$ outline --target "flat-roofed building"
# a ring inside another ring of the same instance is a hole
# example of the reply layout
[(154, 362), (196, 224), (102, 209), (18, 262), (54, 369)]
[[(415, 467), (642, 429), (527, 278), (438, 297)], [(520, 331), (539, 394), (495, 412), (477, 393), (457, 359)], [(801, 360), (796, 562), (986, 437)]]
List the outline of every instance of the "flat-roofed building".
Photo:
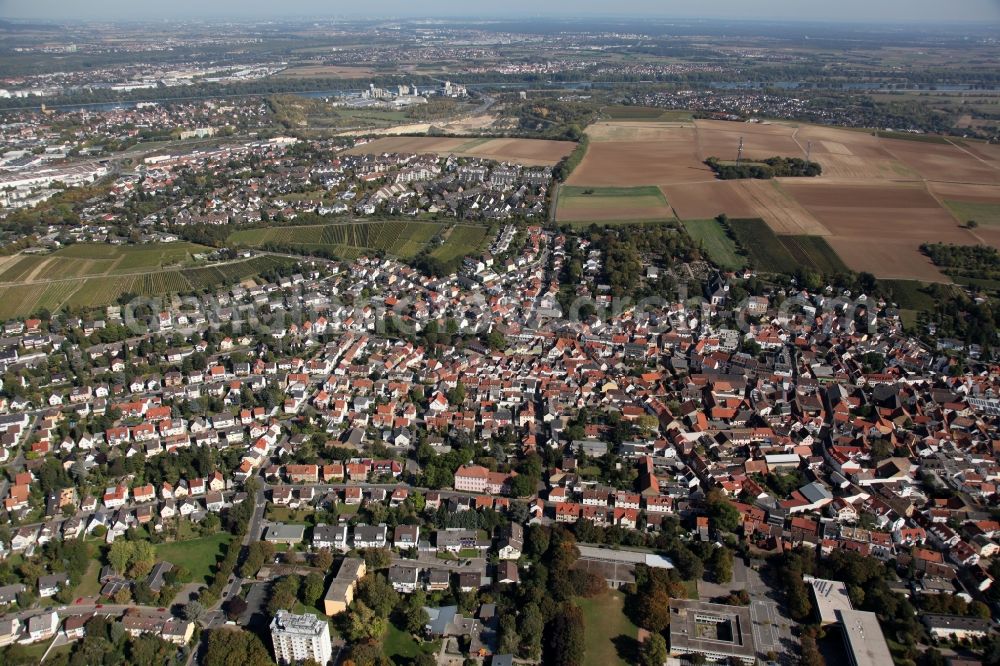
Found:
[(947, 638), (952, 637), (960, 639), (984, 637), (990, 633), (992, 624), (989, 620), (980, 618), (938, 614), (922, 614), (921, 620), (932, 636), (939, 638)]
[(577, 545), (580, 555), (572, 568), (586, 571), (605, 578), (610, 588), (619, 588), (627, 584), (635, 582), (635, 565), (642, 564), (654, 568), (673, 568), (673, 564), (668, 558), (652, 553), (622, 549), (601, 548), (596, 546)]
[(855, 610), (839, 610), (837, 614), (841, 623), (849, 658), (852, 666), (892, 666), (893, 661), (875, 613)]
[(837, 615), (837, 611), (844, 610), (853, 610), (848, 594), (846, 584), (840, 581), (835, 581), (816, 578), (809, 576), (804, 576), (803, 581), (810, 585), (819, 616), (822, 625), (834, 624), (840, 621)]
[(363, 559), (357, 558), (345, 558), (342, 562), (336, 576), (331, 582), (324, 598), (324, 610), (327, 615), (333, 616), (345, 611), (354, 598), (354, 594), (357, 583), (366, 573), (366, 565)]
[(279, 664), (298, 664), (310, 659), (324, 666), (329, 663), (332, 657), (332, 647), (328, 622), (310, 614), (297, 615), (285, 610), (278, 610), (270, 625), (271, 636), (276, 660)]
[(749, 607), (733, 606), (681, 599), (671, 599), (670, 604), (670, 648), (672, 657), (700, 654), (710, 661), (725, 662), (732, 659), (748, 664), (756, 663), (756, 653)]
[(275, 523), (268, 526), (263, 540), (273, 543), (283, 543), (291, 546), (301, 543), (304, 537), (305, 529), (305, 525), (300, 525)]

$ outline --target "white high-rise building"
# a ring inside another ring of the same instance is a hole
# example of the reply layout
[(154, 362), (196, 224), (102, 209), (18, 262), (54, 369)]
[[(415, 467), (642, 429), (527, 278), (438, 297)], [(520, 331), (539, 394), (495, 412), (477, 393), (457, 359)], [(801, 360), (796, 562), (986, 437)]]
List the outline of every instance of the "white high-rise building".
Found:
[(279, 610), (272, 620), (270, 627), (276, 661), (280, 664), (296, 664), (308, 659), (313, 660), (324, 666), (329, 663), (332, 657), (332, 651), (329, 627), (327, 622), (311, 614), (296, 615), (284, 610)]

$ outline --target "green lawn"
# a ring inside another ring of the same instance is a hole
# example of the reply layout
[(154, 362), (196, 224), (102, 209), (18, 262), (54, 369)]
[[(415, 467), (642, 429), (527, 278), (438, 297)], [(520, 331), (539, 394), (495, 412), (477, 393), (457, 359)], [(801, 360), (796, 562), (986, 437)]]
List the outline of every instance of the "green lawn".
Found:
[(966, 224), (972, 219), (980, 225), (1000, 225), (1000, 203), (977, 202), (953, 200), (945, 200), (944, 203), (949, 210), (961, 223)]
[(593, 598), (577, 598), (576, 603), (583, 611), (586, 635), (585, 639), (586, 649), (584, 660), (584, 666), (605, 666), (616, 665), (627, 666), (635, 661), (635, 652), (638, 646), (637, 639), (638, 629), (623, 613), (624, 596), (621, 592), (609, 590), (606, 594)]
[(95, 557), (89, 564), (88, 568), (81, 581), (74, 592), (76, 597), (87, 597), (96, 596), (100, 593), (101, 585), (99, 580), (101, 565), (99, 560)]
[(349, 505), (341, 502), (337, 504), (336, 508), (338, 516), (349, 516), (357, 514), (361, 506), (357, 504), (351, 504)]
[(233, 535), (226, 533), (221, 533), (197, 539), (159, 544), (155, 546), (157, 559), (171, 562), (175, 567), (183, 567), (190, 571), (193, 582), (204, 583), (208, 584), (211, 580), (214, 568), (218, 558), (223, 555), (225, 546), (233, 539)]
[(624, 187), (594, 187), (562, 186), (559, 190), (556, 218), (560, 222), (583, 223), (603, 223), (607, 221), (619, 222), (641, 220), (663, 221), (675, 219), (672, 210), (661, 190), (654, 186)]
[(745, 267), (746, 259), (738, 253), (736, 243), (718, 221), (714, 219), (705, 220), (683, 220), (683, 225), (691, 237), (702, 246), (712, 261), (722, 267), (732, 270), (736, 270)]
[(267, 510), (266, 517), (268, 521), (295, 524), (307, 524), (309, 516), (315, 516), (315, 511), (311, 509), (300, 509), (294, 510), (286, 507), (270, 505)]
[(429, 642), (421, 644), (414, 639), (412, 635), (390, 622), (388, 630), (384, 636), (382, 645), (384, 654), (396, 663), (400, 661), (409, 662), (421, 653), (434, 654), (441, 645), (438, 641)]

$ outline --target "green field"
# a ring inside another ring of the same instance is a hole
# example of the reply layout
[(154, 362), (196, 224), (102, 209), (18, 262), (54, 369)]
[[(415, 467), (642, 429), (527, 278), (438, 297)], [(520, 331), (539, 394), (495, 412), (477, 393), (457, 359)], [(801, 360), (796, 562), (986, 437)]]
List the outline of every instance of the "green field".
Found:
[(977, 202), (954, 200), (945, 200), (944, 204), (960, 223), (967, 224), (971, 219), (981, 225), (1000, 225), (1000, 203)]
[(211, 580), (217, 560), (224, 555), (224, 548), (234, 537), (226, 532), (213, 535), (192, 540), (159, 544), (155, 546), (156, 555), (159, 560), (168, 561), (176, 567), (183, 567), (190, 571), (193, 582), (209, 584)]
[[(95, 597), (99, 595), (102, 586), (99, 579), (101, 566), (97, 558), (91, 560), (87, 570), (74, 592), (77, 597)], [(92, 547), (92, 551), (97, 549)]]
[[(98, 307), (114, 304), (120, 295), (126, 293), (145, 296), (156, 296), (177, 292), (184, 292), (204, 286), (216, 286), (234, 276), (240, 279), (251, 276), (290, 260), (261, 257), (219, 266), (198, 267), (193, 256), (209, 251), (206, 247), (189, 243), (130, 246), (115, 246), (104, 244), (84, 243), (67, 246), (48, 255), (18, 255), (4, 260), (0, 266), (0, 316), (5, 318), (26, 316), (41, 310), (55, 311), (65, 306)], [(206, 270), (212, 277), (206, 277)]]
[(935, 310), (936, 302), (932, 296), (924, 291), (924, 285), (917, 281), (911, 280), (880, 280), (879, 284), (890, 291), (888, 301), (895, 302), (902, 309), (918, 311), (925, 310)]
[(114, 304), (124, 294), (148, 297), (163, 296), (172, 293), (197, 291), (234, 283), (253, 277), (279, 266), (294, 263), (292, 259), (269, 256), (262, 256), (236, 262), (193, 268), (163, 270), (131, 275), (104, 275), (57, 282), (0, 287), (0, 317), (26, 316), (43, 308), (53, 311), (63, 306), (74, 307), (102, 307)]
[(770, 272), (793, 272), (798, 267), (793, 257), (766, 223), (759, 219), (739, 219), (729, 221), (729, 226), (740, 245), (745, 248), (749, 256), (750, 262), (756, 268)]
[(728, 234), (725, 228), (716, 219), (706, 220), (686, 220), (682, 223), (690, 236), (703, 247), (712, 261), (722, 267), (731, 270), (738, 270), (745, 266), (746, 258), (740, 255), (735, 242)]
[(690, 121), (694, 118), (689, 111), (681, 110), (670, 110), (652, 107), (618, 105), (605, 107), (602, 111), (612, 120), (633, 121), (648, 121), (675, 122)]
[(471, 254), (479, 252), (490, 236), (488, 234), (490, 228), (483, 226), (471, 226), (463, 225), (454, 227), (450, 232), (442, 245), (434, 249), (431, 255), (445, 263), (455, 262)]
[(384, 654), (395, 663), (408, 663), (421, 653), (434, 654), (440, 646), (439, 640), (422, 644), (417, 642), (412, 635), (401, 629), (390, 621), (388, 629), (383, 639), (382, 645)]
[(227, 243), (238, 246), (259, 246), (271, 244), (306, 251), (324, 249), (344, 259), (352, 259), (367, 252), (381, 251), (403, 258), (409, 258), (418, 254), (442, 227), (441, 223), (410, 221), (374, 221), (368, 222), (335, 223), (319, 225), (272, 227), (235, 231), (228, 237)]
[(593, 187), (561, 186), (559, 190), (556, 214), (557, 222), (583, 223), (587, 224), (608, 222), (661, 221), (675, 219), (673, 212), (661, 190), (654, 186), (626, 187)]
[(129, 246), (117, 246), (93, 243), (81, 243), (67, 246), (49, 254), (37, 255), (20, 255), (4, 263), (0, 276), (0, 283), (36, 282), (123, 273), (131, 273), (184, 266), (192, 263), (192, 255), (211, 250), (205, 247), (189, 243)]
[(846, 272), (847, 268), (829, 245), (821, 236), (777, 236), (763, 220), (757, 219), (729, 220), (729, 225), (740, 246), (748, 253), (751, 264), (759, 270), (779, 273), (794, 273), (796, 269), (801, 267), (824, 274)]
[(583, 662), (585, 666), (604, 666), (617, 665), (626, 666), (632, 663), (636, 663), (634, 651), (638, 645), (637, 641), (638, 629), (623, 613), (624, 596), (620, 591), (610, 591), (595, 598), (578, 598), (575, 603), (582, 609), (585, 625), (585, 654)]
[(840, 273), (845, 273), (849, 271), (847, 267), (822, 236), (794, 235), (790, 236), (778, 236), (779, 239), (798, 264), (806, 266), (811, 266), (823, 274)]
[(906, 132), (900, 132), (884, 131), (880, 130), (875, 133), (878, 137), (888, 139), (905, 140), (928, 143), (945, 144), (950, 143), (946, 137), (930, 134), (918, 134)]

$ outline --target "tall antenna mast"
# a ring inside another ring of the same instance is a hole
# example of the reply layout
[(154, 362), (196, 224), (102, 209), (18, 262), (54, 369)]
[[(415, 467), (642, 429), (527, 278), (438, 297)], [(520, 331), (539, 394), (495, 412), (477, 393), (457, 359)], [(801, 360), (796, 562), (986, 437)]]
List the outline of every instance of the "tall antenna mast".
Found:
[(811, 153), (811, 141), (808, 141), (807, 143), (806, 158), (806, 162), (810, 161)]
[(739, 140), (738, 152), (737, 161), (737, 167), (741, 163), (743, 152), (744, 144), (742, 135)]

